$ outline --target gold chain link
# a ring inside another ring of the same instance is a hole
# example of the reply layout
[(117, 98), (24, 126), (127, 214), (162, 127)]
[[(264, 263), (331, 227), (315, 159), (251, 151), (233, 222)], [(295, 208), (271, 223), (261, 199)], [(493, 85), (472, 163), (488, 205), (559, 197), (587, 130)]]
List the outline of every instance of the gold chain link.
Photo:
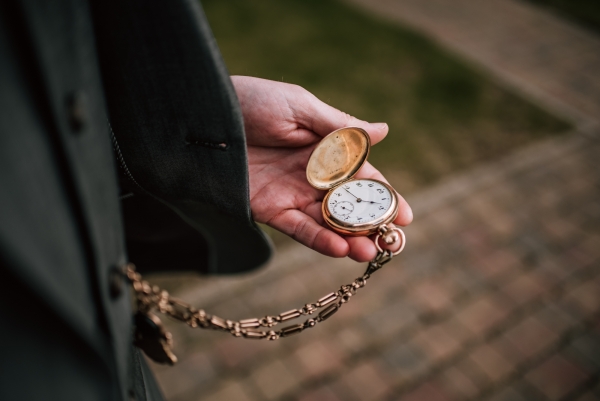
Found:
[[(228, 332), (234, 336), (252, 339), (266, 339), (273, 340), (299, 333), (308, 328), (312, 328), (318, 323), (326, 320), (336, 313), (359, 289), (364, 287), (371, 275), (392, 259), (393, 253), (387, 249), (378, 253), (375, 259), (370, 262), (364, 274), (356, 279), (350, 284), (342, 285), (339, 290), (326, 295), (315, 302), (307, 304), (300, 308), (287, 311), (275, 316), (266, 316), (262, 318), (253, 318), (236, 321), (224, 319), (215, 315), (211, 315), (169, 295), (167, 291), (163, 290), (157, 286), (152, 286), (137, 273), (133, 264), (128, 264), (126, 274), (133, 286), (135, 293), (138, 311), (145, 314), (155, 309), (160, 312), (185, 323), (191, 327), (218, 330)], [(319, 309), (323, 309), (314, 317), (309, 318), (302, 323), (286, 326), (276, 331), (271, 329), (280, 323), (315, 314)]]

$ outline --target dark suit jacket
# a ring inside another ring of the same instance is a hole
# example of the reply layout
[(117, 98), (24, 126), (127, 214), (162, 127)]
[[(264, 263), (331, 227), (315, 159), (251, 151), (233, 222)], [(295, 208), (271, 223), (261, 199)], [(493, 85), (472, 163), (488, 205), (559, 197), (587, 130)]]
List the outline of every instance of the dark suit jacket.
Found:
[[(116, 273), (130, 259), (141, 270), (194, 270), (212, 273), (236, 273), (253, 268), (267, 261), (271, 250), (261, 231), (253, 224), (249, 210), (247, 167), (242, 119), (232, 86), (202, 12), (196, 1), (107, 0), (88, 3), (80, 0), (17, 0), (0, 2), (0, 278), (3, 284), (0, 293), (0, 400), (84, 400), (159, 399), (159, 392), (141, 356), (131, 348), (131, 310), (125, 281)], [(117, 169), (123, 183), (119, 187)]]

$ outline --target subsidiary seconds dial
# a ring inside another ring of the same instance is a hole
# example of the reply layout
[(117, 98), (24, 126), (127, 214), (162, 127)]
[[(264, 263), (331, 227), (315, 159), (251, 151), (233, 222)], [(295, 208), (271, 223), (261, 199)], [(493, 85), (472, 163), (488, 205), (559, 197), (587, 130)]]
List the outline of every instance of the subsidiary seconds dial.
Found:
[(388, 186), (379, 181), (367, 179), (356, 179), (348, 181), (337, 187), (329, 193), (325, 200), (327, 209), (332, 218), (346, 224), (360, 224), (371, 223), (379, 219), (388, 214), (393, 204), (392, 199), (393, 195)]

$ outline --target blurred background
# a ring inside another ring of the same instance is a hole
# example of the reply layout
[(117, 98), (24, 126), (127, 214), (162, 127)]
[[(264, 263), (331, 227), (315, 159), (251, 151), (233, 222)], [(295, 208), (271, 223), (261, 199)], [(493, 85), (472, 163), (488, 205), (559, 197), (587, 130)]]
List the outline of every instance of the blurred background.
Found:
[[(371, 400), (443, 401), (600, 400), (600, 181), (598, 131), (600, 116), (600, 2), (589, 0), (452, 0), (229, 0), (201, 1), (231, 74), (249, 75), (301, 85), (326, 102), (363, 120), (388, 122), (391, 132), (383, 143), (373, 148), (370, 159), (414, 208), (414, 223), (406, 229), (407, 249), (379, 272), (333, 318), (299, 335), (272, 342), (237, 339), (223, 333), (192, 329), (168, 321), (180, 362), (172, 368), (152, 364), (169, 401), (257, 401), (264, 400), (347, 401)], [(278, 247), (272, 263), (255, 273), (232, 277), (154, 276), (151, 280), (206, 311), (233, 320), (278, 313), (313, 302), (363, 273), (366, 265), (323, 257), (265, 227)]]

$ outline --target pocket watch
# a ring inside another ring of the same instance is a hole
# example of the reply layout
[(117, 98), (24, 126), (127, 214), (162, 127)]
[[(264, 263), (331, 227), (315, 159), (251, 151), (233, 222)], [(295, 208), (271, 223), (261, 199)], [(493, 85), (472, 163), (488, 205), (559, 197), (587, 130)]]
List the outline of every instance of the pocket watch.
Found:
[[(371, 147), (370, 138), (366, 131), (357, 127), (346, 127), (335, 131), (323, 138), (313, 151), (308, 162), (306, 172), (308, 182), (315, 188), (328, 191), (322, 203), (322, 211), (324, 219), (328, 226), (338, 233), (349, 236), (366, 236), (374, 234), (382, 234), (386, 243), (390, 245), (401, 239), (401, 249), (406, 241), (401, 229), (387, 227), (398, 216), (398, 194), (388, 183), (373, 179), (359, 179), (353, 178), (366, 161)], [(382, 251), (376, 237), (375, 242), (377, 249)]]

